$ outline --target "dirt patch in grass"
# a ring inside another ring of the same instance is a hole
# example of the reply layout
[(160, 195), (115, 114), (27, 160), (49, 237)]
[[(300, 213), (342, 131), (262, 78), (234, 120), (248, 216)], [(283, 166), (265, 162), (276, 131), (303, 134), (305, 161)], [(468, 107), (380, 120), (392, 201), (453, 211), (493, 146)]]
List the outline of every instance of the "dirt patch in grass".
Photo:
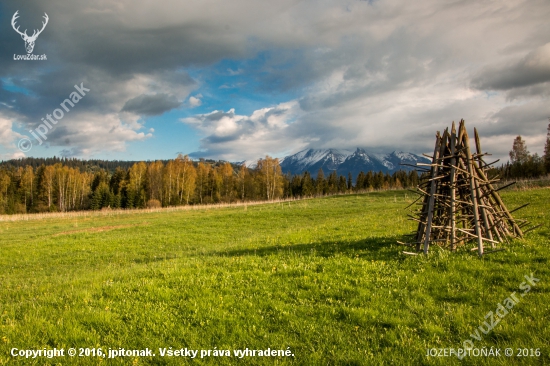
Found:
[(147, 223), (135, 224), (119, 225), (111, 226), (107, 226), (95, 227), (77, 230), (64, 231), (64, 232), (57, 233), (52, 235), (52, 237), (56, 237), (64, 235), (76, 234), (81, 233), (90, 233), (110, 231), (112, 230), (132, 227), (149, 225), (149, 223), (145, 222)]

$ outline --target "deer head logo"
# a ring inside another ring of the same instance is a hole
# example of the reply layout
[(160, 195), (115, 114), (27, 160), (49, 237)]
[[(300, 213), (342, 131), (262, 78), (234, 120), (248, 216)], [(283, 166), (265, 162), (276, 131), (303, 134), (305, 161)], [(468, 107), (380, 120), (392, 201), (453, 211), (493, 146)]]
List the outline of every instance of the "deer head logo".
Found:
[(34, 48), (35, 42), (37, 38), (45, 28), (47, 24), (49, 19), (47, 13), (42, 17), (46, 20), (42, 23), (43, 25), (41, 30), (34, 30), (32, 36), (28, 36), (26, 32), (27, 30), (23, 32), (19, 31), (19, 25), (16, 29), (16, 19), (19, 18), (18, 11), (16, 11), (12, 18), (12, 22), (11, 23), (14, 30), (19, 34), (20, 34), (25, 43), (25, 47), (28, 54), (32, 53)]

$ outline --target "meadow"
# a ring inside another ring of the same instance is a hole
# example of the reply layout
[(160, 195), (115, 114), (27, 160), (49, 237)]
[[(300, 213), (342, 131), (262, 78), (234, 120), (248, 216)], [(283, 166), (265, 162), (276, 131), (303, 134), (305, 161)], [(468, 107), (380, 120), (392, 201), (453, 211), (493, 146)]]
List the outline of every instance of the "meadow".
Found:
[[(29, 364), (95, 365), (99, 364), (206, 365), (534, 365), (550, 364), (550, 227), (550, 188), (504, 191), (501, 196), (510, 209), (531, 201), (531, 205), (514, 215), (544, 226), (502, 246), (507, 250), (480, 258), (466, 247), (453, 254), (433, 246), (428, 256), (403, 255), (404, 247), (395, 243), (416, 228), (414, 223), (407, 220), (405, 206), (412, 202), (413, 194), (405, 191), (375, 192), (260, 205), (190, 210), (122, 213), (91, 213), (73, 217), (45, 216), (38, 220), (0, 221), (0, 365)], [(485, 320), (486, 314), (514, 292), (520, 294), (519, 285), (531, 274), (539, 280), (493, 329), (473, 342), (475, 348), (501, 348), (501, 357), (427, 357), (428, 349), (459, 348)], [(9, 355), (12, 349), (40, 349), (45, 348), (103, 349), (152, 349), (156, 356), (109, 358), (95, 356), (26, 359)], [(181, 357), (160, 357), (159, 348), (230, 351), (231, 356)], [(260, 357), (235, 357), (232, 350), (290, 350), (294, 356)], [(514, 356), (505, 357), (504, 348), (513, 348)], [(516, 355), (530, 349), (525, 357)]]

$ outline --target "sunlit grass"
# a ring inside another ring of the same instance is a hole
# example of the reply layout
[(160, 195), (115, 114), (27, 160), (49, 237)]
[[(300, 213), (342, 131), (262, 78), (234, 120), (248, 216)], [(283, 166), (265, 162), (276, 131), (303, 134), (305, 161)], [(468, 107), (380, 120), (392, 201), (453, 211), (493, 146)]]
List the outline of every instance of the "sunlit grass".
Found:
[[(413, 197), (402, 191), (343, 196), (263, 205), (177, 211), (139, 212), (121, 215), (93, 215), (0, 223), (0, 364), (13, 363), (10, 348), (26, 349), (83, 347), (120, 348), (151, 348), (158, 356), (151, 358), (104, 360), (96, 358), (53, 358), (59, 363), (94, 365), (102, 361), (114, 364), (278, 364), (320, 365), (415, 364), (457, 364), (459, 359), (425, 357), (427, 348), (459, 347), (484, 320), (484, 316), (524, 281), (524, 275), (534, 272), (541, 282), (475, 347), (541, 348), (542, 356), (533, 358), (465, 358), (462, 364), (549, 364), (550, 271), (548, 267), (549, 249), (550, 189), (504, 192), (502, 197), (511, 209), (527, 201), (532, 204), (516, 215), (544, 225), (521, 240), (513, 240), (506, 250), (480, 258), (467, 250), (451, 253), (431, 247), (429, 257), (401, 255), (404, 248), (395, 243), (415, 228), (403, 209)], [(213, 357), (193, 360), (159, 357), (158, 347), (201, 349), (292, 349), (294, 358), (243, 358)], [(55, 361), (40, 358), (36, 365)]]

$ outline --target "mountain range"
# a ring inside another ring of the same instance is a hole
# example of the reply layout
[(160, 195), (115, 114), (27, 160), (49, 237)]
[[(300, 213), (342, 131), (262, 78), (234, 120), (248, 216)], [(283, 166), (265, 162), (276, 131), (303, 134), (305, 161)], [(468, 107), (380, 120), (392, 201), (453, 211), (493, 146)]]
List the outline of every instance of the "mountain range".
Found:
[(388, 173), (393, 173), (400, 170), (408, 171), (413, 170), (416, 163), (428, 163), (431, 161), (425, 157), (411, 153), (399, 151), (395, 151), (388, 154), (378, 154), (369, 152), (364, 149), (358, 148), (354, 151), (341, 149), (330, 148), (328, 149), (307, 149), (286, 157), (280, 159), (280, 163), (283, 173), (297, 174), (301, 174), (307, 171), (315, 178), (320, 168), (327, 177), (332, 171), (336, 171), (338, 175), (342, 175), (346, 176), (350, 171), (354, 180), (361, 171), (366, 173), (368, 171)]

